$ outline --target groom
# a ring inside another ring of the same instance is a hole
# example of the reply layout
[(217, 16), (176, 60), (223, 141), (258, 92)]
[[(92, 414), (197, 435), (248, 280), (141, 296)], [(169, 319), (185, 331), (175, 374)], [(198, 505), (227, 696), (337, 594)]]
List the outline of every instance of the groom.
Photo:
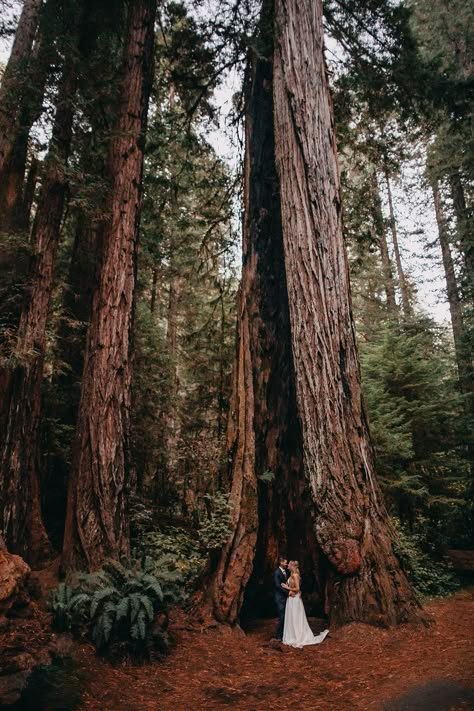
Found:
[(289, 590), (282, 587), (282, 583), (286, 585), (289, 575), (287, 569), (287, 559), (283, 557), (280, 557), (279, 562), (279, 566), (274, 573), (274, 596), (278, 617), (278, 621), (275, 634), (276, 639), (281, 641), (283, 637), (284, 621), (286, 604)]

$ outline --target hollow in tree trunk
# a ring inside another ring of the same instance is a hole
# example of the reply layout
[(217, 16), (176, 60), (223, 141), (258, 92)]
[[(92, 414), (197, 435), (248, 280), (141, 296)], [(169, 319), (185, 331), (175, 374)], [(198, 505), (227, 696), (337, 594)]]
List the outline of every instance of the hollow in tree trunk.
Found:
[(125, 47), (122, 103), (116, 127), (110, 143), (108, 169), (111, 184), (107, 214), (111, 216), (104, 227), (99, 281), (93, 295), (91, 319), (87, 334), (80, 402), (68, 496), (63, 555), (64, 569), (98, 568), (106, 557), (116, 557), (129, 551), (127, 499), (131, 483), (129, 476), (129, 440), (131, 373), (131, 339), (138, 231), (142, 189), (143, 152), (151, 77), (156, 0), (137, 0), (129, 5), (128, 27)]

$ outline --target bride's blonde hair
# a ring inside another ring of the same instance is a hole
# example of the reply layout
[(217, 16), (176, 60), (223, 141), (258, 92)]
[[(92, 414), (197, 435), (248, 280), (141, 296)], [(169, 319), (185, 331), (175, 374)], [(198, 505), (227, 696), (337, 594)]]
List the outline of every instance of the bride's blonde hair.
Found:
[(290, 561), (289, 566), (291, 566), (293, 570), (292, 571), (296, 572), (299, 576), (300, 574), (299, 562), (295, 560), (291, 560), (293, 561)]

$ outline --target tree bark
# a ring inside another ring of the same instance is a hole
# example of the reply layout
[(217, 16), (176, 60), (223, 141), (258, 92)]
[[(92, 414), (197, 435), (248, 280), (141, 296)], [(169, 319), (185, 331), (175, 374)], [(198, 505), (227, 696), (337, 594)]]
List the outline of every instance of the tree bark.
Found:
[(246, 97), (245, 213), (244, 220), (242, 282), (239, 296), (237, 358), (229, 417), (227, 442), (233, 522), (233, 533), (217, 563), (206, 595), (211, 614), (219, 621), (233, 623), (238, 619), (245, 597), (254, 614), (260, 605), (268, 607), (265, 591), (271, 590), (271, 575), (280, 552), (301, 559), (308, 572), (316, 567), (318, 555), (310, 521), (309, 498), (303, 474), (301, 433), (297, 417), (290, 335), (279, 192), (274, 155), (272, 81), (272, 62), (253, 53), (249, 58)]
[(38, 18), (42, 0), (24, 0), (22, 12), (18, 24), (12, 49), (9, 60), (2, 78), (2, 82), (0, 90), (0, 184), (4, 182), (4, 171), (11, 157), (20, 120), (23, 103), (24, 77), (26, 73), (38, 24)]
[(48, 546), (41, 515), (39, 494), (40, 452), (39, 434), (41, 407), (41, 390), (46, 342), (46, 328), (55, 270), (55, 263), (65, 199), (67, 182), (65, 172), (71, 143), (74, 111), (73, 104), (76, 82), (76, 65), (70, 60), (65, 68), (58, 93), (57, 106), (50, 151), (46, 160), (42, 192), (33, 229), (33, 239), (35, 250), (31, 287), (28, 302), (21, 315), (15, 352), (20, 363), (11, 374), (9, 380), (7, 429), (1, 452), (0, 463), (2, 485), (1, 496), (0, 527), (10, 548), (33, 562), (47, 552)]
[(98, 568), (106, 557), (115, 557), (129, 552), (127, 501), (130, 484), (128, 470), (131, 373), (131, 332), (135, 286), (136, 255), (142, 188), (143, 152), (151, 77), (156, 0), (137, 0), (129, 5), (128, 28), (125, 48), (122, 105), (110, 146), (108, 166), (111, 181), (108, 209), (109, 219), (104, 228), (99, 282), (92, 298), (92, 315), (87, 336), (79, 410), (68, 499), (63, 554), (64, 569)]
[(274, 104), (276, 161), (280, 182), (283, 233), (298, 411), (302, 429), (304, 469), (310, 486), (314, 509), (314, 534), (328, 561), (327, 600), (331, 622), (337, 624), (355, 620), (386, 625), (419, 618), (419, 605), (394, 553), (393, 534), (376, 477), (366, 415), (361, 396), (358, 358), (351, 310), (348, 270), (342, 234), (340, 191), (332, 111), (323, 53), (322, 4), (320, 0), (275, 0), (276, 42), (274, 58)]
[(399, 285), (403, 312), (406, 317), (412, 315), (412, 309), (410, 301), (407, 283), (401, 258), (397, 232), (396, 219), (394, 210), (390, 178), (387, 167), (385, 169), (385, 177), (387, 192), (389, 207), (389, 222), (392, 238), (396, 266)]
[(435, 179), (432, 183), (432, 189), (438, 232), (446, 283), (446, 289), (450, 311), (456, 359), (458, 370), (460, 389), (463, 396), (463, 403), (466, 414), (474, 414), (474, 402), (473, 398), (474, 390), (472, 367), (472, 358), (469, 351), (463, 319), (462, 308), (450, 246), (447, 222), (444, 214), (438, 182)]

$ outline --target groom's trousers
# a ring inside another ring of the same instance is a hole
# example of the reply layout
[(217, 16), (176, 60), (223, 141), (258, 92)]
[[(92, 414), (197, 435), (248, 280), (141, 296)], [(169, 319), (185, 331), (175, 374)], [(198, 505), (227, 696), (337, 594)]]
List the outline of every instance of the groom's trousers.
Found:
[(280, 596), (279, 595), (275, 597), (275, 601), (277, 609), (278, 620), (275, 633), (275, 638), (281, 640), (283, 637), (284, 623), (286, 603), (286, 597)]

